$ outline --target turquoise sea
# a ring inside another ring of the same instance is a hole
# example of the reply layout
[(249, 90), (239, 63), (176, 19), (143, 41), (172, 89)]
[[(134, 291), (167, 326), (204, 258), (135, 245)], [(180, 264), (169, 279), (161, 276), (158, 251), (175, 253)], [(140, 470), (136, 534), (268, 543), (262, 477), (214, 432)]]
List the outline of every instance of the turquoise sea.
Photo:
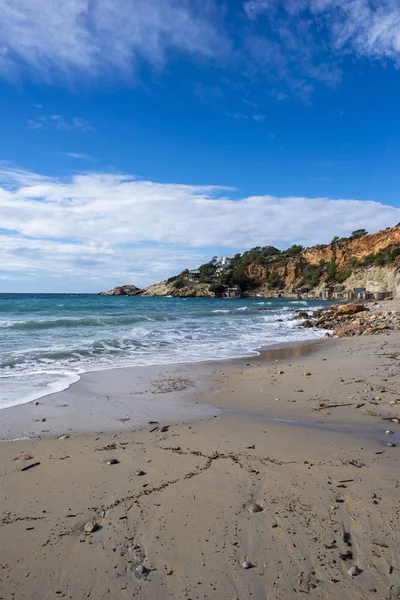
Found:
[(123, 366), (139, 366), (201, 361), (254, 355), (261, 347), (273, 344), (321, 337), (323, 332), (300, 328), (298, 321), (293, 319), (295, 309), (312, 310), (322, 305), (320, 301), (301, 301), (254, 299), (181, 299), (171, 298), (117, 297), (77, 294), (0, 294), (0, 408), (23, 403), (66, 388), (84, 372)]

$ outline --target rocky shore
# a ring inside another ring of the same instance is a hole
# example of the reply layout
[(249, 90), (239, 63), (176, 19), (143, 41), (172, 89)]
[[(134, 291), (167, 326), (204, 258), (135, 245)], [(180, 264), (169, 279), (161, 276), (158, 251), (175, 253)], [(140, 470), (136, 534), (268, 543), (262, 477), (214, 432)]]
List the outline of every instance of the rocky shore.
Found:
[(330, 306), (313, 313), (312, 318), (305, 310), (298, 313), (297, 318), (304, 319), (302, 326), (306, 328), (315, 327), (321, 329), (325, 329), (333, 333), (327, 333), (328, 336), (339, 337), (346, 337), (364, 335), (372, 335), (384, 332), (396, 331), (400, 331), (400, 311), (397, 304), (388, 302), (386, 307), (375, 303), (370, 304), (364, 303), (353, 303)]

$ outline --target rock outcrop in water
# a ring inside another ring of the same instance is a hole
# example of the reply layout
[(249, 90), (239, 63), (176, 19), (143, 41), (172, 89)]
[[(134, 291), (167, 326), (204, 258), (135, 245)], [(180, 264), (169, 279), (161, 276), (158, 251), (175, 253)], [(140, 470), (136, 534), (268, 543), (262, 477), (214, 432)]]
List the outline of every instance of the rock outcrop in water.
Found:
[(120, 295), (129, 296), (135, 296), (141, 293), (141, 289), (133, 285), (125, 285), (123, 286), (119, 286), (109, 291), (104, 292), (100, 292), (99, 296), (100, 295), (111, 296), (122, 296)]

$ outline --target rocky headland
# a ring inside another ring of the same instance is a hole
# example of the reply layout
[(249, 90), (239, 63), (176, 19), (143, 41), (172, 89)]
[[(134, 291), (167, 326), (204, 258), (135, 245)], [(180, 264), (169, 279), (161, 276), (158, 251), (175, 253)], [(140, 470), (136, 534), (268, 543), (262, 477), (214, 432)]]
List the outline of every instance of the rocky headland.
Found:
[(357, 291), (364, 290), (365, 296), (380, 299), (380, 295), (395, 297), (400, 295), (400, 223), (394, 227), (370, 234), (361, 229), (355, 231), (347, 238), (334, 237), (330, 243), (307, 248), (300, 245), (294, 245), (282, 251), (272, 246), (259, 246), (230, 258), (225, 257), (219, 260), (215, 257), (195, 270), (186, 269), (177, 275), (143, 289), (130, 285), (120, 286), (101, 294), (108, 295), (127, 295), (193, 297), (239, 296), (252, 297), (291, 297), (335, 299), (342, 300), (357, 298)]

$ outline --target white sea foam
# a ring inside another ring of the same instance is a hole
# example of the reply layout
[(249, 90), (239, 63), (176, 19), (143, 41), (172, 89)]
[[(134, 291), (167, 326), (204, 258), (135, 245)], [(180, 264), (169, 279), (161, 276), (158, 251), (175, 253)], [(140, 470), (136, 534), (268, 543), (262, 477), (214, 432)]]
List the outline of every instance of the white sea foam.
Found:
[[(23, 306), (12, 305), (10, 314), (2, 321), (2, 348), (0, 358), (0, 408), (23, 403), (66, 388), (85, 372), (125, 366), (157, 365), (230, 358), (257, 354), (261, 347), (282, 342), (295, 341), (321, 337), (325, 333), (319, 330), (303, 329), (290, 308), (294, 302), (233, 300), (228, 309), (224, 300), (140, 298), (104, 298), (90, 297), (86, 299), (65, 297), (62, 302), (54, 302), (50, 308), (43, 302), (25, 312), (26, 298)], [(268, 304), (269, 311), (258, 310), (257, 306)], [(308, 305), (309, 311), (316, 307)]]

